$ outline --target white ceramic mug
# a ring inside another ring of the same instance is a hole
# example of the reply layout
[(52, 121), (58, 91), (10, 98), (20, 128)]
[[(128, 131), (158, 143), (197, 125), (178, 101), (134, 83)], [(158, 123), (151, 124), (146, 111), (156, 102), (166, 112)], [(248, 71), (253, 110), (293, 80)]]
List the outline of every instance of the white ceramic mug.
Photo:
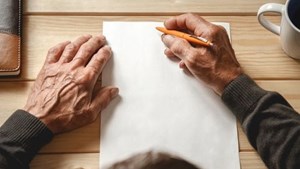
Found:
[[(258, 11), (257, 15), (259, 23), (268, 30), (278, 35), (280, 35), (281, 43), (282, 47), (286, 54), (296, 59), (300, 59), (300, 0), (287, 0), (286, 4), (269, 3), (262, 5)], [(277, 25), (273, 23), (266, 19), (264, 15), (267, 12), (273, 12), (278, 13), (282, 15), (281, 23), (280, 26)]]

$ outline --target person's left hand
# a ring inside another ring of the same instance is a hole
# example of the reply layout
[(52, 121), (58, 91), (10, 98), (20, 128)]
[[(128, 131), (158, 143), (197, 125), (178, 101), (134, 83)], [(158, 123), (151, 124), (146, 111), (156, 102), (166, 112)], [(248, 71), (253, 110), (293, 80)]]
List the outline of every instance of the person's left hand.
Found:
[(89, 35), (79, 37), (73, 42), (64, 42), (57, 45), (50, 49), (43, 67), (40, 72), (29, 96), (24, 110), (32, 114), (38, 118), (55, 134), (75, 129), (90, 123), (96, 119), (101, 110), (103, 110), (118, 93), (118, 89), (111, 86), (105, 87), (101, 87), (101, 85), (97, 80), (101, 73), (106, 63), (111, 56), (111, 48), (105, 44), (105, 37), (101, 35), (93, 37)]

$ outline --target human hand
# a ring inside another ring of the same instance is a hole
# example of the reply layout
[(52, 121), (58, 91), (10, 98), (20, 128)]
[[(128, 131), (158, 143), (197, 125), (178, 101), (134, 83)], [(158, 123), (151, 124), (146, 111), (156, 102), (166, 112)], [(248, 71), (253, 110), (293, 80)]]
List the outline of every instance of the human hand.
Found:
[(184, 39), (176, 37), (169, 35), (163, 35), (162, 40), (166, 47), (165, 55), (171, 58), (177, 58), (180, 60), (179, 65), (182, 68), (187, 70), (192, 73), (195, 77), (202, 80), (208, 84), (215, 92), (221, 95), (225, 87), (235, 78), (242, 73), (241, 67), (236, 59), (234, 51), (232, 47), (225, 29), (221, 26), (218, 26), (208, 22), (199, 16), (192, 14), (185, 14), (168, 19), (164, 22), (166, 29), (179, 30), (194, 34), (194, 35), (203, 37), (215, 44), (211, 47), (193, 46)]
[(106, 87), (101, 87), (101, 84), (97, 80), (101, 73), (105, 65), (111, 56), (111, 48), (105, 44), (105, 37), (101, 35), (95, 36), (86, 35), (80, 37), (73, 42), (64, 42), (57, 45), (50, 49), (43, 67), (40, 72), (30, 93), (26, 104), (24, 110), (32, 114), (38, 118), (55, 134), (75, 129), (90, 123), (96, 119), (98, 115), (118, 93), (118, 88), (110, 86)]

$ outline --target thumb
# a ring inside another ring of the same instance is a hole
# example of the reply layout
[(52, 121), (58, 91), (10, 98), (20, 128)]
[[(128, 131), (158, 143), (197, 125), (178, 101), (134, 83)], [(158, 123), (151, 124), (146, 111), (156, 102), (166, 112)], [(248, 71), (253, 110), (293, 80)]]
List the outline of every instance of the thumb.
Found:
[(187, 40), (181, 38), (175, 37), (171, 35), (163, 35), (162, 38), (162, 40), (166, 47), (170, 49), (172, 53), (178, 57), (179, 58), (183, 60), (185, 59), (189, 51), (191, 51), (193, 47), (191, 46)]
[(91, 108), (94, 110), (99, 112), (106, 108), (109, 103), (118, 95), (119, 91), (119, 89), (115, 87), (111, 86), (105, 86), (107, 87), (102, 87), (97, 93), (93, 99), (92, 103), (91, 104)]

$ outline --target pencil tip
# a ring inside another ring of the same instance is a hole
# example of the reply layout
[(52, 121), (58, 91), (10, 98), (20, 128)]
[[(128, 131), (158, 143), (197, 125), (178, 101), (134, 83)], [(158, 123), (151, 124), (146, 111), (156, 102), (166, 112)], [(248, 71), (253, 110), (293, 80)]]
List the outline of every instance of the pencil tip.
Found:
[(156, 27), (157, 30), (161, 32), (166, 32), (163, 30), (166, 30), (162, 27)]

